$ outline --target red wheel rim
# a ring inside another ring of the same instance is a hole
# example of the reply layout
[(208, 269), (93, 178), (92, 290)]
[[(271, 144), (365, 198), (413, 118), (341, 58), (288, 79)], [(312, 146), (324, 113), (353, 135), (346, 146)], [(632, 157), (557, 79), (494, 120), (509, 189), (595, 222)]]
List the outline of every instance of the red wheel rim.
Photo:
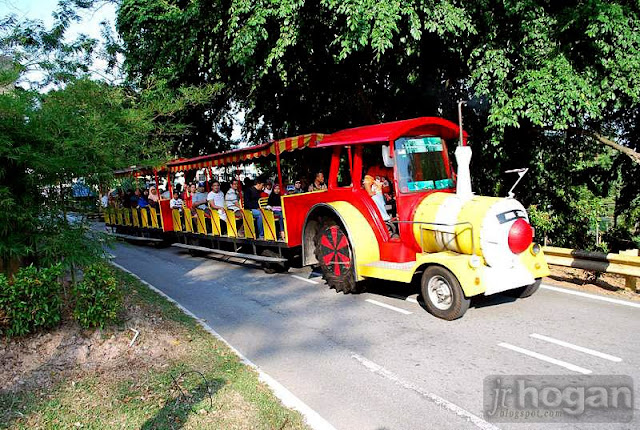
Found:
[(321, 264), (328, 268), (337, 276), (341, 276), (350, 270), (351, 262), (351, 253), (349, 243), (346, 236), (339, 227), (334, 225), (325, 229), (320, 241), (322, 259)]

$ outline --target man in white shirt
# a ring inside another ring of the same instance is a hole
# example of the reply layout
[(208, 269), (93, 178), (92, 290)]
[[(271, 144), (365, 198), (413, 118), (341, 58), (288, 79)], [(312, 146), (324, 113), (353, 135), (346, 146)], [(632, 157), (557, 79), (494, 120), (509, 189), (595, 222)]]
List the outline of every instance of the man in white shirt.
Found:
[(239, 181), (235, 178), (231, 183), (230, 188), (227, 192), (225, 198), (225, 203), (227, 208), (235, 211), (239, 211), (240, 209), (239, 203), (240, 199), (240, 193), (238, 189), (239, 185)]
[(220, 183), (216, 180), (214, 180), (211, 185), (211, 190), (207, 196), (207, 204), (211, 210), (217, 210), (220, 216), (220, 219), (226, 222), (226, 214), (224, 210), (225, 204), (225, 195), (220, 190)]

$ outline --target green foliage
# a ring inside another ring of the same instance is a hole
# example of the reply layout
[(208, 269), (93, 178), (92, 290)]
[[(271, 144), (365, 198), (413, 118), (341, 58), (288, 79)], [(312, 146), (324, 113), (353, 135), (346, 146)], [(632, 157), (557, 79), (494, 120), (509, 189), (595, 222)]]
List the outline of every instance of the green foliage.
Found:
[(537, 205), (530, 205), (527, 210), (531, 224), (534, 227), (539, 240), (544, 237), (553, 229), (554, 225), (555, 219), (550, 212), (539, 209)]
[(72, 292), (75, 302), (73, 313), (74, 318), (85, 328), (96, 327), (103, 328), (106, 323), (115, 320), (118, 311), (121, 305), (121, 295), (118, 286), (118, 282), (111, 269), (104, 263), (95, 263), (85, 268), (83, 280), (73, 287)]
[(59, 265), (39, 270), (33, 266), (21, 268), (11, 280), (0, 273), (0, 316), (4, 316), (0, 321), (0, 333), (9, 336), (21, 336), (35, 331), (39, 329), (51, 327), (59, 323), (61, 316), (60, 278), (62, 271)]

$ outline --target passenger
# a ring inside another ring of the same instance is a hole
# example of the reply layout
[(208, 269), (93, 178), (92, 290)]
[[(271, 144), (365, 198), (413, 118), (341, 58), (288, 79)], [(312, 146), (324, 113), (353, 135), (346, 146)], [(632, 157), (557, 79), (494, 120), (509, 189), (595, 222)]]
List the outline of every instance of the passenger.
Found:
[(207, 203), (210, 210), (217, 210), (221, 220), (226, 222), (227, 218), (224, 210), (225, 204), (225, 197), (220, 188), (220, 184), (218, 180), (213, 180), (211, 186), (211, 190), (207, 196)]
[(235, 179), (231, 183), (230, 189), (227, 192), (225, 196), (225, 203), (227, 208), (237, 212), (240, 211), (240, 199), (241, 195), (238, 189), (239, 185), (239, 180)]
[(279, 184), (274, 184), (272, 193), (269, 195), (266, 208), (273, 211), (279, 223), (279, 231), (280, 237), (283, 241), (285, 238), (284, 225), (282, 209), (281, 196), (280, 192), (281, 190)]
[(258, 237), (263, 239), (264, 235), (264, 229), (262, 221), (262, 214), (259, 208), (259, 201), (261, 193), (264, 187), (264, 180), (260, 177), (255, 180), (255, 184), (251, 187), (247, 188), (244, 193), (244, 208), (251, 210), (252, 213), (257, 224)]
[(379, 210), (384, 221), (390, 221), (391, 217), (386, 211), (384, 197), (382, 193), (382, 184), (380, 181), (376, 181), (372, 176), (366, 175), (364, 179), (364, 187), (367, 192), (374, 202)]
[(131, 208), (131, 204), (132, 200), (135, 196), (132, 190), (127, 190), (125, 194), (123, 194), (122, 207), (127, 208)]
[(273, 187), (272, 181), (271, 180), (267, 180), (265, 184), (265, 187), (261, 195), (261, 197), (267, 197), (271, 194)]
[(155, 186), (152, 186), (149, 191), (148, 201), (150, 206), (157, 209), (159, 205), (159, 196), (157, 190)]
[(322, 190), (326, 190), (328, 188), (327, 187), (324, 181), (324, 176), (322, 171), (318, 171), (315, 175), (314, 182), (309, 186), (308, 190), (309, 192)]
[(170, 199), (170, 208), (173, 209), (178, 209), (182, 214), (184, 206), (184, 202), (181, 197), (181, 188), (180, 184), (176, 184), (174, 192), (173, 198)]
[(138, 208), (146, 208), (149, 206), (148, 199), (149, 192), (145, 189), (142, 193), (142, 194), (138, 199)]
[(302, 184), (300, 180), (296, 180), (294, 184), (294, 188), (291, 192), (291, 194), (300, 194), (304, 192), (304, 191), (302, 188)]
[(135, 208), (138, 207), (138, 202), (142, 194), (139, 188), (136, 188), (136, 189), (133, 196), (130, 199), (130, 206), (131, 208)]
[(207, 194), (205, 191), (205, 184), (201, 182), (198, 185), (195, 194), (192, 195), (192, 207), (191, 205), (192, 214), (195, 215), (195, 209), (207, 210)]
[(104, 193), (106, 194), (103, 194), (100, 200), (101, 207), (103, 208), (107, 208), (109, 205), (109, 193)]

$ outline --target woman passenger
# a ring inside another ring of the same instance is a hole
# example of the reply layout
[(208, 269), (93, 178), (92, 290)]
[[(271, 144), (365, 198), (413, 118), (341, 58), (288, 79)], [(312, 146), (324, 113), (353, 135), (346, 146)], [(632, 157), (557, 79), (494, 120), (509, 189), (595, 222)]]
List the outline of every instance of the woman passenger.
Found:
[(276, 183), (273, 186), (272, 191), (269, 196), (267, 202), (267, 208), (273, 211), (279, 223), (279, 231), (280, 237), (283, 241), (285, 239), (284, 232), (284, 225), (282, 209), (281, 196), (281, 192), (280, 185)]

